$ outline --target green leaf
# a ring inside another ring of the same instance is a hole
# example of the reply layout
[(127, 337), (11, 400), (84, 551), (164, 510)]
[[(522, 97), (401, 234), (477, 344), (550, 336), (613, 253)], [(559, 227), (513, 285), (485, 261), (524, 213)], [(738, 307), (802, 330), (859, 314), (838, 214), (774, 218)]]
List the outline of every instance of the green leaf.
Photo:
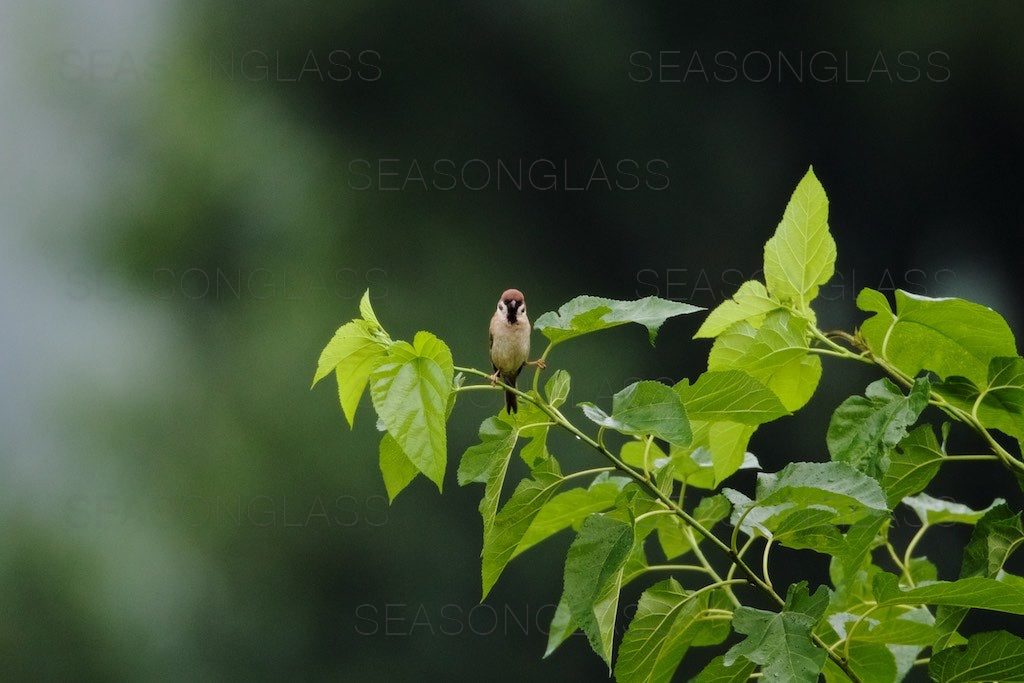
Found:
[(834, 553), (829, 567), (830, 577), (836, 592), (835, 599), (838, 604), (847, 604), (847, 599), (855, 599), (862, 592), (865, 585), (870, 586), (870, 582), (866, 580), (871, 570), (871, 550), (885, 542), (880, 536), (881, 529), (889, 520), (889, 514), (878, 513), (867, 517), (849, 526), (845, 534), (845, 546), (841, 551)]
[(768, 506), (790, 503), (800, 507), (831, 508), (835, 524), (852, 524), (874, 513), (889, 511), (884, 494), (877, 482), (843, 463), (825, 463), (793, 462), (776, 474), (763, 473), (758, 475), (756, 487), (756, 503)]
[(586, 518), (568, 552), (564, 570), (564, 597), (571, 611), (572, 618), (586, 634), (594, 651), (602, 657), (611, 671), (611, 656), (616, 610), (623, 574), (623, 569), (633, 546), (633, 531), (631, 525), (604, 515), (594, 514)]
[(972, 525), (977, 523), (992, 507), (1005, 503), (1004, 499), (997, 499), (985, 510), (976, 511), (962, 504), (935, 498), (924, 493), (920, 493), (915, 496), (903, 498), (902, 502), (913, 509), (923, 524), (931, 525), (957, 523)]
[(931, 677), (941, 683), (961, 683), (999, 681), (1024, 681), (1024, 640), (1004, 631), (981, 633), (971, 636), (965, 646), (946, 649), (935, 653), (930, 660), (928, 669)]
[(545, 659), (549, 656), (567, 639), (579, 628), (573, 619), (571, 611), (564, 595), (563, 595), (558, 604), (549, 627), (547, 647), (543, 656)]
[(459, 486), (464, 486), (472, 482), (483, 483), (488, 482), (496, 466), (506, 466), (517, 439), (517, 435), (512, 425), (495, 417), (490, 417), (481, 424), (479, 431), (480, 443), (470, 447), (463, 454), (457, 473)]
[(789, 413), (776, 394), (761, 382), (741, 370), (705, 371), (692, 386), (685, 379), (674, 387), (682, 400), (689, 418), (695, 421), (726, 421), (755, 426), (772, 421)]
[(690, 424), (694, 431), (693, 442), (686, 448), (671, 447), (671, 475), (685, 482), (687, 486), (709, 489), (716, 489), (720, 483), (740, 469), (760, 468), (757, 458), (745, 450), (756, 427), (733, 422), (694, 422)]
[[(691, 538), (699, 544), (702, 539), (700, 535), (695, 533), (691, 534), (687, 533), (685, 523), (677, 516), (659, 515), (653, 518), (657, 530), (659, 543), (667, 559), (672, 559), (680, 556), (692, 549)], [(695, 520), (704, 528), (710, 530), (719, 522), (729, 516), (731, 506), (726, 498), (720, 494), (703, 498), (692, 514)]]
[(671, 578), (651, 586), (641, 595), (636, 612), (621, 642), (615, 666), (615, 678), (618, 683), (653, 683), (670, 681), (692, 641), (698, 619), (707, 605), (707, 595), (703, 594), (695, 598), (687, 593), (675, 579)]
[[(845, 612), (837, 613), (829, 616), (828, 621), (839, 636), (854, 641), (883, 644), (928, 646), (934, 641), (936, 634), (934, 626), (917, 620), (920, 614), (911, 613), (911, 618), (903, 618), (905, 613), (893, 610), (893, 614), (880, 614), (876, 612), (876, 618), (865, 618), (861, 615)], [(848, 632), (847, 625), (851, 627), (853, 632)]]
[(862, 681), (897, 682), (903, 679), (898, 675), (896, 662), (893, 652), (884, 644), (855, 640), (850, 644), (848, 660), (850, 669)]
[(753, 672), (756, 665), (752, 662), (745, 659), (735, 662), (728, 667), (724, 662), (724, 654), (714, 658), (699, 675), (692, 679), (690, 683), (745, 683)]
[(545, 385), (545, 394), (548, 398), (548, 402), (551, 406), (556, 408), (563, 404), (568, 396), (570, 388), (570, 374), (564, 370), (559, 369), (549, 378)]
[(828, 228), (828, 200), (824, 190), (811, 168), (799, 183), (786, 207), (783, 217), (774, 234), (764, 246), (764, 273), (768, 293), (774, 298), (813, 318), (808, 304), (817, 296), (819, 286), (828, 282), (833, 275), (836, 256), (836, 246)]
[(1003, 567), (1010, 555), (1024, 543), (1024, 530), (1022, 526), (1020, 512), (1013, 513), (1005, 502), (997, 502), (992, 505), (977, 523), (964, 552), (960, 577), (979, 576), (995, 577)]
[[(1004, 565), (1011, 554), (1024, 543), (1024, 530), (1021, 523), (1021, 512), (1014, 513), (1004, 502), (992, 506), (975, 525), (970, 539), (964, 550), (959, 578), (980, 577), (994, 578), (1000, 575)], [(946, 647), (956, 635), (956, 631), (968, 611), (962, 607), (938, 607), (936, 614), (937, 621), (940, 627), (941, 637), (937, 640), (933, 649), (937, 651)]]
[(705, 309), (652, 296), (634, 301), (622, 301), (586, 295), (577, 297), (562, 305), (557, 312), (546, 312), (535, 321), (534, 327), (541, 332), (554, 344), (588, 333), (614, 327), (631, 322), (642, 324), (648, 329), (649, 339), (653, 346), (658, 331), (665, 320), (674, 316), (691, 313)]
[(989, 364), (987, 381), (980, 387), (965, 377), (953, 376), (935, 387), (936, 391), (959, 407), (976, 416), (986, 428), (999, 430), (1018, 439), (1024, 439), (1024, 357), (993, 357)]
[(834, 412), (831, 418), (826, 437), (827, 445), (833, 460), (850, 464), (860, 471), (880, 480), (890, 453), (907, 434), (908, 427), (914, 424), (929, 401), (929, 381), (925, 378), (918, 379), (907, 397), (887, 377), (874, 382), (867, 387), (865, 397), (853, 396), (846, 399)]
[(384, 330), (372, 308), (370, 297), (370, 291), (368, 288), (360, 299), (359, 307), (360, 315), (362, 319), (382, 330)]
[(613, 507), (623, 488), (631, 480), (624, 477), (608, 477), (606, 473), (599, 474), (587, 489), (575, 488), (559, 493), (544, 504), (517, 545), (513, 557), (517, 556), (529, 548), (564, 529), (578, 526), (589, 514), (605, 511)]
[(998, 314), (985, 306), (955, 298), (935, 299), (912, 294), (899, 290), (895, 291), (896, 313), (892, 311), (884, 295), (875, 290), (865, 289), (858, 295), (857, 304), (861, 310), (875, 314), (862, 324), (860, 332), (872, 353), (889, 361), (908, 376), (916, 376), (922, 369), (932, 371), (944, 379), (951, 376), (962, 376), (979, 386), (986, 382), (991, 358), (1017, 355), (1014, 337), (1005, 320)]
[(924, 424), (914, 429), (893, 449), (889, 451), (888, 463), (883, 459), (884, 474), (881, 479), (882, 486), (886, 493), (890, 508), (905, 497), (922, 491), (936, 475), (945, 456), (930, 425)]
[(544, 505), (550, 500), (564, 480), (559, 474), (540, 471), (534, 473), (534, 479), (525, 479), (519, 484), (511, 497), (497, 514), (492, 525), (485, 524), (482, 558), (482, 599), (486, 597), (508, 563), (516, 554), (525, 534)]
[(614, 395), (611, 416), (608, 415), (592, 404), (587, 403), (581, 404), (587, 417), (599, 425), (627, 434), (640, 436), (650, 434), (674, 444), (686, 445), (690, 442), (691, 432), (685, 409), (678, 395), (667, 385), (654, 381), (641, 381), (628, 386)]
[(972, 577), (949, 582), (938, 582), (906, 590), (900, 590), (896, 585), (896, 576), (884, 574), (875, 578), (874, 588), (879, 597), (879, 606), (896, 605), (944, 605), (985, 609), (1020, 615), (1024, 613), (1024, 587), (1011, 583), (983, 577)]
[(817, 356), (808, 353), (808, 321), (792, 315), (786, 310), (769, 313), (759, 329), (746, 322), (737, 323), (725, 333), (717, 338), (709, 354), (708, 367), (709, 371), (730, 370), (742, 370), (768, 387), (781, 401), (786, 410), (793, 411), (804, 405), (814, 393), (821, 375), (821, 363)]
[(806, 581), (790, 586), (783, 610), (778, 613), (742, 606), (735, 610), (732, 623), (734, 630), (749, 637), (730, 649), (725, 655), (723, 663), (730, 666), (740, 657), (761, 666), (766, 680), (803, 681), (815, 683), (826, 659), (825, 651), (814, 645), (810, 634), (824, 613), (829, 601), (829, 590), (821, 585), (814, 594), (809, 594)]
[(454, 372), (451, 353), (446, 345), (429, 332), (417, 332), (412, 345), (405, 342), (396, 342), (389, 347), (387, 356), (370, 375), (372, 401), (380, 420), (412, 463), (441, 489), (447, 460), (445, 423), (447, 402), (453, 386)]
[(732, 298), (723, 302), (710, 313), (693, 338), (713, 338), (719, 336), (735, 323), (745, 321), (757, 328), (762, 323), (766, 314), (782, 306), (780, 302), (770, 297), (764, 284), (755, 280), (750, 280), (743, 283)]
[(395, 440), (390, 434), (385, 433), (380, 441), (379, 450), (379, 465), (388, 495), (389, 503), (393, 502), (399, 493), (416, 477), (419, 472), (416, 465), (412, 463)]
[(313, 382), (313, 387), (330, 372), (335, 371), (338, 384), (339, 399), (342, 410), (351, 428), (353, 424), (355, 412), (373, 369), (386, 355), (390, 341), (377, 324), (361, 320), (354, 320), (340, 327), (321, 353)]

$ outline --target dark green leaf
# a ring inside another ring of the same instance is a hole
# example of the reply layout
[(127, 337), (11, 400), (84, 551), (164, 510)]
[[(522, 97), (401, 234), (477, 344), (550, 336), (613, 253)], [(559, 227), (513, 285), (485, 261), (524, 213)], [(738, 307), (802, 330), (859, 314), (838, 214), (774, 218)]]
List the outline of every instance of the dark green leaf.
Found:
[(834, 524), (851, 524), (873, 513), (889, 511), (884, 494), (877, 482), (843, 463), (821, 463), (795, 462), (788, 465), (777, 474), (762, 473), (758, 476), (756, 488), (758, 504), (769, 506), (789, 503), (801, 507), (829, 508), (834, 511)]
[(674, 316), (691, 313), (705, 309), (652, 296), (634, 301), (622, 301), (592, 296), (579, 296), (562, 305), (557, 312), (544, 313), (536, 320), (534, 327), (540, 331), (554, 344), (585, 334), (632, 322), (644, 325), (648, 330), (650, 342), (653, 346), (658, 331), (665, 320)]
[(945, 456), (930, 425), (922, 424), (909, 433), (895, 448), (889, 451), (887, 462), (883, 459), (884, 472), (881, 482), (890, 506), (894, 506), (905, 497), (922, 491), (935, 476)]
[(572, 617), (571, 611), (563, 595), (555, 610), (548, 632), (548, 640), (546, 649), (544, 655), (544, 659), (549, 656), (567, 639), (576, 631), (578, 627)]
[(895, 577), (891, 575), (880, 575), (875, 579), (874, 586), (880, 606), (900, 604), (909, 605), (945, 605), (993, 610), (1016, 614), (1024, 614), (1024, 588), (1011, 582), (1005, 582), (990, 578), (972, 577), (949, 582), (939, 582), (902, 591), (896, 586)]
[(510, 498), (496, 515), (493, 524), (485, 526), (482, 556), (482, 597), (485, 598), (507, 564), (516, 554), (525, 534), (540, 511), (555, 493), (565, 479), (556, 473), (534, 472), (534, 479), (523, 479)]
[(633, 531), (631, 525), (604, 515), (594, 514), (586, 518), (568, 552), (564, 570), (564, 597), (570, 609), (573, 620), (586, 634), (595, 652), (599, 654), (611, 670), (611, 654), (617, 604), (623, 577), (623, 568), (633, 547)]
[(848, 398), (836, 409), (831, 418), (827, 433), (827, 445), (833, 460), (850, 464), (860, 471), (880, 480), (890, 452), (907, 434), (907, 428), (914, 424), (928, 403), (929, 395), (929, 381), (924, 378), (918, 379), (906, 397), (887, 377), (874, 382), (867, 387), (865, 397), (855, 396)]
[(783, 611), (777, 613), (741, 606), (734, 611), (733, 630), (749, 636), (726, 652), (723, 663), (730, 666), (740, 657), (761, 666), (766, 680), (815, 683), (826, 659), (825, 651), (815, 646), (811, 638), (812, 630), (823, 615), (829, 600), (829, 590), (821, 585), (814, 594), (809, 594), (806, 581), (790, 586)]
[(692, 679), (690, 683), (745, 683), (753, 672), (756, 665), (747, 659), (737, 661), (728, 666), (724, 662), (724, 655), (720, 655), (712, 660), (698, 676)]
[(561, 530), (576, 526), (592, 513), (605, 511), (613, 507), (623, 488), (630, 480), (624, 477), (610, 477), (603, 474), (597, 476), (588, 489), (576, 488), (559, 493), (545, 503), (533, 520), (515, 550), (514, 557)]
[(690, 597), (676, 580), (670, 578), (647, 589), (640, 598), (636, 612), (621, 642), (615, 666), (615, 680), (620, 683), (644, 682), (653, 683), (670, 681), (681, 660), (689, 647), (694, 635), (694, 625), (707, 604), (707, 596)]
[[(971, 538), (964, 551), (960, 574), (960, 578), (977, 577), (995, 578), (999, 575), (1005, 563), (1011, 554), (1024, 543), (1024, 531), (1021, 524), (1021, 514), (1012, 512), (1004, 502), (990, 508), (974, 527)], [(941, 636), (934, 646), (936, 650), (944, 648), (956, 637), (955, 633), (967, 612), (966, 608), (941, 606), (937, 609), (936, 616)]]
[(979, 386), (965, 377), (953, 376), (934, 388), (955, 405), (974, 415), (988, 428), (997, 429), (1018, 439), (1024, 439), (1024, 357), (995, 357), (990, 360), (987, 381)]
[(929, 664), (929, 673), (933, 679), (942, 683), (965, 683), (999, 681), (1024, 681), (1024, 640), (1004, 631), (995, 631), (976, 634), (970, 637), (966, 646), (945, 649), (933, 655)]

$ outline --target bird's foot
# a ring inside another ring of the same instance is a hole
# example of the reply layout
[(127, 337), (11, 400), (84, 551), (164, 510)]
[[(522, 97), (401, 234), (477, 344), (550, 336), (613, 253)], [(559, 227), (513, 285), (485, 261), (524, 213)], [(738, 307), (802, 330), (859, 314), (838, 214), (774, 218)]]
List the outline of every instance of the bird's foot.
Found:
[(535, 360), (526, 362), (526, 365), (534, 366), (542, 370), (546, 368), (547, 366), (546, 362), (542, 359), (537, 359)]

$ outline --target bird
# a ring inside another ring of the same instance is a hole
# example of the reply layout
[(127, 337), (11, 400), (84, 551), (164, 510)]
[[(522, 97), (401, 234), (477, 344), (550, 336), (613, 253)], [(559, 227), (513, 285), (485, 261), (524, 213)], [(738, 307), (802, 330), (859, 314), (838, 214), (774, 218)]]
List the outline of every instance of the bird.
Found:
[[(542, 368), (546, 367), (543, 360), (529, 361), (531, 325), (527, 316), (524, 294), (518, 289), (511, 288), (504, 291), (499, 298), (496, 310), (490, 321), (489, 332), (489, 356), (494, 372), (489, 378), (492, 384), (500, 380), (511, 387), (515, 387), (517, 378), (524, 366), (528, 364)], [(505, 394), (506, 409), (509, 414), (516, 413), (518, 407), (516, 394), (506, 389)]]

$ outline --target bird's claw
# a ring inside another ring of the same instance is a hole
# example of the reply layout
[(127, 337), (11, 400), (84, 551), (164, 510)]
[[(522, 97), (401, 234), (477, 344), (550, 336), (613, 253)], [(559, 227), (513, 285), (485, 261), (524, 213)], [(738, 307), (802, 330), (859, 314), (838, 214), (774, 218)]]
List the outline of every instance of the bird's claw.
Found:
[(533, 361), (527, 361), (527, 365), (534, 366), (541, 370), (545, 369), (547, 366), (546, 362), (542, 359), (537, 359)]

